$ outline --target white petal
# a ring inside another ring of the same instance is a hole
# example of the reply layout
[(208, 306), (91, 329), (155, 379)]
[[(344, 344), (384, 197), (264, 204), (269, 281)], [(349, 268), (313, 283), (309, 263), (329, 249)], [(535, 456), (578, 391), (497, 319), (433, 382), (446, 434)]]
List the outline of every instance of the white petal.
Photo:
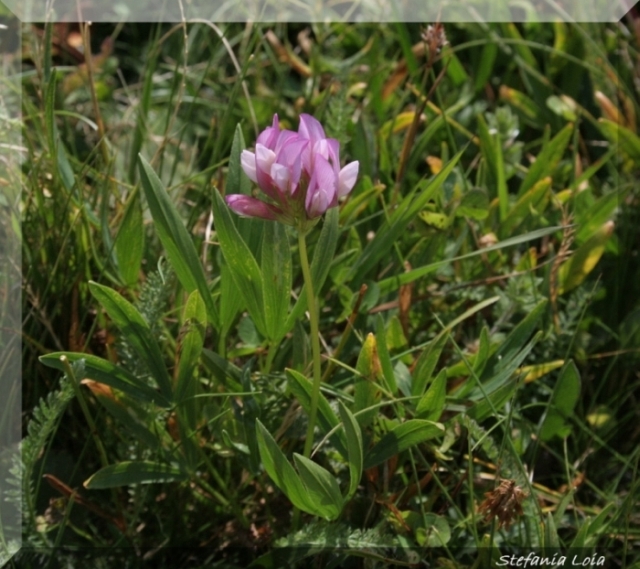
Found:
[(257, 183), (256, 170), (256, 158), (254, 153), (243, 149), (241, 156), (241, 165), (244, 171), (249, 178), (255, 183)]
[(270, 175), (280, 192), (286, 195), (289, 194), (289, 190), (290, 174), (289, 169), (285, 166), (280, 164), (274, 163), (271, 168)]
[(272, 164), (275, 162), (276, 156), (275, 152), (274, 152), (265, 146), (258, 144), (256, 146), (256, 167), (266, 173), (270, 172)]
[(351, 191), (355, 184), (357, 179), (359, 168), (359, 161), (355, 161), (348, 164), (339, 172), (338, 179), (338, 197), (344, 197)]
[(307, 212), (309, 217), (313, 218), (317, 217), (321, 215), (328, 209), (329, 205), (329, 197), (324, 189), (318, 188), (314, 193), (311, 198), (310, 202), (307, 206)]

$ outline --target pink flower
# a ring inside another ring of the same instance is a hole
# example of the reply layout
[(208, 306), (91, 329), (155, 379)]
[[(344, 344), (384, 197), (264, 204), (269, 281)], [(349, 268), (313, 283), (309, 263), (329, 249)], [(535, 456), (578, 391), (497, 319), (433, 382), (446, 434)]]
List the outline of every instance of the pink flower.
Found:
[(249, 196), (234, 194), (225, 197), (228, 206), (239, 215), (279, 221), (304, 228), (308, 221), (318, 218), (352, 190), (357, 179), (359, 164), (355, 161), (340, 169), (339, 144), (337, 140), (326, 137), (322, 125), (310, 115), (301, 114), (298, 132), (280, 130), (278, 116), (274, 115), (273, 124), (259, 134), (254, 153), (244, 149), (241, 156), (241, 164), (244, 171), (266, 196), (267, 200), (260, 200)]

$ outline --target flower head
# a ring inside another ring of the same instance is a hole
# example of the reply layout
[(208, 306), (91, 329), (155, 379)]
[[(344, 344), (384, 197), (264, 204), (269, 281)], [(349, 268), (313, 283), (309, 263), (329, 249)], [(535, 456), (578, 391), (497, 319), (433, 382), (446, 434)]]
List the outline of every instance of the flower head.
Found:
[(357, 178), (359, 166), (357, 160), (340, 169), (339, 141), (326, 137), (322, 125), (310, 115), (301, 114), (298, 133), (288, 130), (280, 130), (278, 118), (275, 114), (272, 125), (258, 135), (254, 152), (243, 150), (241, 157), (241, 164), (244, 171), (266, 196), (267, 200), (261, 200), (245, 195), (232, 194), (225, 197), (229, 207), (240, 215), (279, 221), (302, 228), (339, 203), (338, 199), (348, 194), (354, 186)]

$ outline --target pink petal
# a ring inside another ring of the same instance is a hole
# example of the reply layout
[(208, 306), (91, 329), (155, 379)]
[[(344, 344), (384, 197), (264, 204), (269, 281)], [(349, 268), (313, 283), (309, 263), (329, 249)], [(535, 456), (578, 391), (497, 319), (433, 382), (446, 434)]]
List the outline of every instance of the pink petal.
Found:
[(255, 183), (257, 183), (256, 170), (256, 158), (254, 153), (246, 150), (243, 150), (241, 154), (241, 165), (244, 171), (249, 178)]
[(284, 130), (279, 133), (278, 138), (273, 149), (277, 155), (279, 154), (284, 146), (289, 144), (292, 140), (296, 140), (300, 138), (298, 134), (292, 131), (288, 130)]
[(307, 199), (307, 203), (306, 208), (309, 218), (313, 218), (318, 217), (324, 213), (329, 207), (330, 202), (329, 197), (325, 191), (321, 189), (317, 189), (317, 191), (313, 193), (311, 200)]
[(295, 163), (308, 145), (310, 141), (296, 136), (296, 139), (291, 139), (284, 145), (281, 148), (277, 154), (276, 159), (277, 163), (285, 165), (289, 167)]
[(315, 155), (320, 155), (327, 160), (329, 159), (329, 145), (327, 139), (323, 139), (316, 141), (313, 147), (312, 153)]
[(338, 174), (338, 185), (337, 194), (339, 198), (346, 196), (351, 191), (355, 184), (357, 179), (359, 168), (359, 163), (357, 160), (346, 165)]
[(333, 165), (336, 172), (338, 171), (340, 162), (339, 154), (340, 148), (340, 144), (338, 140), (334, 139), (326, 139), (329, 147), (329, 158)]
[(315, 156), (314, 170), (308, 187), (305, 206), (310, 217), (316, 217), (326, 211), (336, 199), (336, 178), (335, 173), (332, 167), (326, 159), (320, 155)]
[(300, 114), (300, 122), (298, 132), (300, 135), (314, 142), (318, 140), (326, 138), (324, 130), (319, 121), (310, 115), (306, 114)]
[(252, 197), (240, 194), (233, 194), (225, 197), (225, 200), (230, 209), (239, 215), (246, 217), (255, 217), (270, 220), (276, 220), (281, 212), (278, 208), (265, 203)]
[(293, 196), (296, 194), (300, 181), (302, 170), (302, 156), (298, 155), (294, 161), (289, 167), (290, 173), (291, 195)]
[(274, 114), (272, 126), (267, 128), (259, 135), (257, 139), (256, 144), (262, 144), (268, 148), (273, 150), (278, 139), (280, 132), (279, 123), (277, 114)]

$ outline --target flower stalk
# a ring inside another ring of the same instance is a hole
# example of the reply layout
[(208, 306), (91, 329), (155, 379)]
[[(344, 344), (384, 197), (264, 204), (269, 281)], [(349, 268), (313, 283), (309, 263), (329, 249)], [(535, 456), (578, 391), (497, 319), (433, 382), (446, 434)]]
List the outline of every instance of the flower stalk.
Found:
[(307, 301), (310, 323), (310, 334), (312, 350), (313, 368), (313, 379), (310, 412), (303, 456), (309, 459), (313, 443), (313, 436), (316, 422), (318, 402), (320, 394), (321, 378), (321, 367), (319, 333), (319, 316), (307, 252), (305, 234), (300, 230), (298, 234), (299, 252), (301, 265), (307, 296)]
[[(319, 311), (314, 289), (305, 239), (306, 235), (328, 209), (338, 206), (339, 201), (350, 193), (356, 183), (359, 169), (358, 160), (340, 167), (340, 145), (338, 140), (327, 137), (321, 123), (310, 115), (301, 114), (298, 132), (280, 129), (278, 116), (274, 115), (272, 124), (258, 135), (254, 152), (245, 149), (241, 155), (241, 166), (248, 178), (257, 185), (260, 191), (260, 198), (243, 194), (230, 194), (224, 197), (230, 209), (240, 216), (259, 218), (282, 223), (295, 227), (298, 237), (300, 259), (306, 291), (310, 325), (313, 365), (312, 393), (308, 429), (304, 450), (304, 457), (309, 458), (311, 453), (322, 379), (319, 334)], [(273, 346), (267, 359), (266, 370), (270, 369), (275, 351)]]

